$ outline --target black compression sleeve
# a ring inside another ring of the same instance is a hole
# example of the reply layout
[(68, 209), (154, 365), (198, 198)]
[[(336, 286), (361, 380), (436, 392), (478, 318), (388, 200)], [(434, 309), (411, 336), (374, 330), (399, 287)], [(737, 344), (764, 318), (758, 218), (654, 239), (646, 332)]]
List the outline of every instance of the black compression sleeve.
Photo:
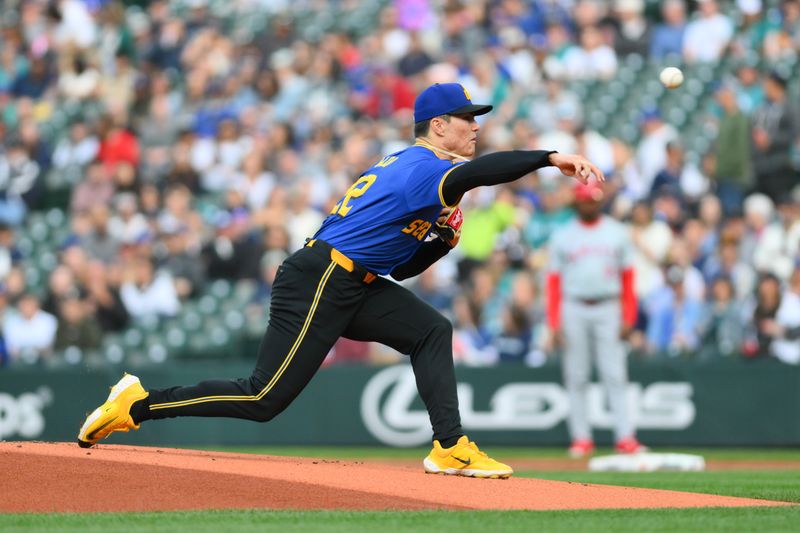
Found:
[(409, 261), (396, 267), (390, 274), (393, 278), (399, 281), (418, 275), (425, 270), (431, 265), (443, 257), (450, 251), (450, 247), (440, 239), (437, 238), (423, 244), (412, 257)]
[(479, 157), (474, 160), (461, 165), (452, 170), (445, 179), (442, 190), (443, 198), (448, 205), (453, 205), (458, 202), (464, 193), (479, 186), (494, 185), (513, 181), (531, 172), (543, 167), (550, 166), (549, 156), (553, 151), (524, 151), (516, 150), (498, 152)]

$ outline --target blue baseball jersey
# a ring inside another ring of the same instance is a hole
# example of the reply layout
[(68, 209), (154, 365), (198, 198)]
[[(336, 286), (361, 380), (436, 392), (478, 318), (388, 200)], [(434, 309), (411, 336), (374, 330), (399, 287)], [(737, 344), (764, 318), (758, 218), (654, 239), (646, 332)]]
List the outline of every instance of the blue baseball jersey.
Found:
[(407, 262), (425, 241), (445, 204), (442, 194), (442, 184), (447, 174), (459, 164), (438, 158), (432, 150), (419, 145), (413, 146), (385, 157), (361, 175), (332, 210), (314, 237), (326, 242), (367, 269), (378, 274), (388, 274), (397, 266)]

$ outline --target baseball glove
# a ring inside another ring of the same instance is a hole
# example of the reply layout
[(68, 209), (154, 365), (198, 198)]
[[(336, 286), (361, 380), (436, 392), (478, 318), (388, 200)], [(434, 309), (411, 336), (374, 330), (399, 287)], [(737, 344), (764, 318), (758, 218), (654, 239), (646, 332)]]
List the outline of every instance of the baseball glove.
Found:
[(434, 227), (434, 231), (439, 238), (451, 248), (455, 247), (459, 242), (463, 220), (463, 214), (459, 207), (455, 207), (450, 210), (444, 209), (441, 214)]

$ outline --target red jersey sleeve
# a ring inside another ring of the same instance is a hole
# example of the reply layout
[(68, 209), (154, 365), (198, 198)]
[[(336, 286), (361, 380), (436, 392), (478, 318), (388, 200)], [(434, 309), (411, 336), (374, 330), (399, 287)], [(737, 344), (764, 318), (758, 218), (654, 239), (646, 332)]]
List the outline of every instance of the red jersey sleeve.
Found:
[(547, 278), (547, 319), (549, 327), (556, 332), (560, 327), (561, 292), (561, 282), (560, 275), (556, 272), (551, 272)]

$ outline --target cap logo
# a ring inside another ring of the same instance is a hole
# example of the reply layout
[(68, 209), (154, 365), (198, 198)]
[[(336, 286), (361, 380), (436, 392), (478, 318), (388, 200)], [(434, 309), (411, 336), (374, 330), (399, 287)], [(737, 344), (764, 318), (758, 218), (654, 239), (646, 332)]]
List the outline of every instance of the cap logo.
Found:
[(466, 88), (462, 85), (460, 84), (461, 87), (467, 99), (471, 102), (471, 98), (470, 94)]

